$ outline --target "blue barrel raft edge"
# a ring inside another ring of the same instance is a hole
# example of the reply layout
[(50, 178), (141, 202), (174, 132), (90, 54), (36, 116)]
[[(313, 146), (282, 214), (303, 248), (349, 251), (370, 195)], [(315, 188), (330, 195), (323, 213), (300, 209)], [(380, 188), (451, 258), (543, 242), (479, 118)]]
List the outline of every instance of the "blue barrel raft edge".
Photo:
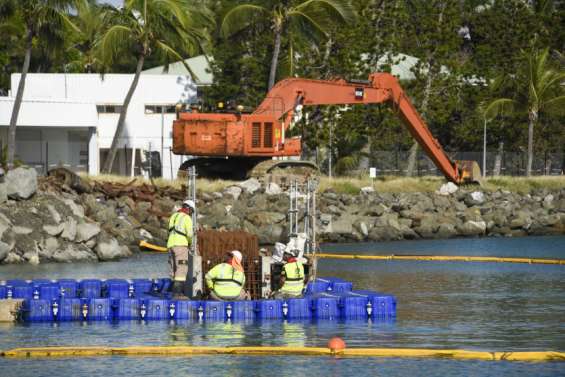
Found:
[(229, 301), (173, 300), (167, 291), (171, 279), (109, 279), (105, 280), (93, 279), (86, 279), (79, 281), (72, 279), (51, 280), (45, 279), (24, 280), (18, 279), (0, 281), (0, 299), (11, 298), (24, 298), (21, 317), (26, 322), (64, 321), (137, 320), (204, 320), (209, 321), (284, 320), (303, 320), (307, 319), (324, 320), (359, 320), (392, 318), (396, 316), (396, 298), (389, 294), (367, 290), (352, 290), (352, 283), (339, 278), (319, 278), (312, 282), (308, 283), (304, 297), (281, 299), (263, 299), (251, 301)]

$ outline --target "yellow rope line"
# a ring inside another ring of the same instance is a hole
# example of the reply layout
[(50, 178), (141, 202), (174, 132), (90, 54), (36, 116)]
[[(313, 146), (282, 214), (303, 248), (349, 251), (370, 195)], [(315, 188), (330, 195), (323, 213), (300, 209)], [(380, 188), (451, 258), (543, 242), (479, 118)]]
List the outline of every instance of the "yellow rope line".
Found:
[(544, 264), (565, 265), (565, 259), (526, 258), (508, 257), (473, 256), (453, 256), (431, 255), (370, 255), (348, 254), (334, 254), (322, 253), (317, 255), (318, 258), (349, 259), (374, 260), (405, 260), (428, 261), (446, 261), (469, 262), (495, 262), (514, 263), (537, 264)]
[[(428, 261), (441, 261), (474, 262), (495, 262), (512, 263), (535, 264), (542, 264), (565, 265), (565, 259), (528, 258), (506, 257), (474, 256), (452, 256), (430, 255), (371, 255), (349, 254), (316, 253), (316, 257), (321, 258), (344, 259), (380, 260), (405, 260)], [(159, 252), (167, 252), (167, 248), (151, 244), (145, 241), (140, 241), (139, 247)]]
[(340, 350), (318, 347), (283, 347), (269, 346), (247, 347), (167, 346), (147, 346), (113, 347), (97, 346), (89, 347), (72, 346), (68, 347), (54, 347), (16, 348), (0, 352), (0, 356), (7, 358), (63, 357), (124, 356), (179, 356), (202, 355), (289, 355), (322, 356), (363, 357), (398, 357), (421, 358), (465, 359), (521, 361), (565, 361), (565, 352), (548, 351), (530, 352), (494, 352), (462, 350), (416, 349), (374, 348), (355, 348)]

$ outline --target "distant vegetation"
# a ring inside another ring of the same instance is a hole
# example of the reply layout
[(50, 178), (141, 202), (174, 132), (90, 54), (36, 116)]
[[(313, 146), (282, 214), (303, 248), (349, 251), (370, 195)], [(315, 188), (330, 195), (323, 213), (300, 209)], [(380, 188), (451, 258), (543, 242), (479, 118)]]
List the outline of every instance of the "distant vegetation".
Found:
[[(411, 78), (402, 84), (444, 148), (451, 151), (482, 151), (482, 128), (487, 125), (489, 150), (529, 153), (527, 171), (534, 157), (565, 152), (565, 99), (563, 42), (565, 38), (565, 0), (439, 0), (417, 1), (393, 0), (125, 0), (123, 10), (91, 0), (36, 1), (32, 0), (0, 0), (0, 92), (9, 90), (10, 74), (16, 72), (135, 72), (204, 52), (211, 57), (214, 85), (204, 89), (203, 108), (214, 111), (216, 102), (231, 102), (253, 108), (262, 100), (272, 82), (291, 76), (326, 79), (337, 77), (364, 79), (372, 71), (387, 71), (399, 63)], [(335, 174), (347, 174), (365, 156), (372, 166), (379, 166), (373, 151), (412, 151), (407, 170), (413, 171), (416, 148), (413, 140), (390, 108), (384, 104), (346, 109), (336, 107), (308, 108), (308, 115), (291, 132), (302, 136), (308, 151), (314, 151), (330, 144), (330, 124), (334, 125), (331, 152)], [(545, 159), (546, 168), (552, 159)]]

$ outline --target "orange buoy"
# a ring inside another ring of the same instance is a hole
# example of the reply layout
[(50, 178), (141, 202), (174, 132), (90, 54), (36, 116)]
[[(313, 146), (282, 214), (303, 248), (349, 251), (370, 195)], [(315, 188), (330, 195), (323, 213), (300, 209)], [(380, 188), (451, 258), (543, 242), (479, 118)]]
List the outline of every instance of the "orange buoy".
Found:
[(330, 339), (328, 343), (328, 349), (329, 347), (331, 351), (340, 351), (346, 348), (346, 344), (345, 343), (341, 338), (337, 337), (334, 337)]

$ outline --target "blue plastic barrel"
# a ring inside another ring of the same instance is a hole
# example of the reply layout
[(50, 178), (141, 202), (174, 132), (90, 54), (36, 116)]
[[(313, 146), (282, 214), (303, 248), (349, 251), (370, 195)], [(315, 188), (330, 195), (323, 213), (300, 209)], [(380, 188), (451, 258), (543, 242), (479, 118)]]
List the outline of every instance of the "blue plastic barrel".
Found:
[(252, 320), (256, 317), (255, 308), (255, 303), (252, 301), (245, 300), (243, 301), (234, 301), (226, 303), (226, 315), (227, 319), (236, 320)]
[(3, 285), (0, 285), (0, 299), (5, 299), (7, 295), (7, 286)]
[(88, 304), (88, 309), (87, 318), (94, 321), (101, 320), (109, 320), (113, 319), (112, 301), (108, 298), (91, 298), (87, 300)]
[(352, 292), (355, 294), (367, 295), (369, 298), (371, 316), (372, 318), (383, 317), (391, 317), (396, 316), (396, 298), (392, 295), (382, 293), (368, 290), (356, 290)]
[(331, 283), (329, 284), (328, 291), (330, 291), (333, 293), (341, 293), (348, 292), (352, 291), (352, 283), (343, 279), (334, 277), (323, 278)]
[(293, 298), (284, 300), (282, 308), (283, 308), (283, 313), (285, 316), (285, 318), (292, 319), (307, 319), (311, 318), (310, 300), (306, 298)]
[(141, 304), (141, 300), (133, 298), (123, 298), (117, 300), (116, 318), (120, 320), (135, 320), (141, 318), (140, 310)]
[[(39, 286), (39, 298), (41, 299), (45, 299), (50, 300), (59, 299), (60, 295), (60, 287), (58, 284), (54, 283), (50, 283), (48, 284), (44, 284)], [(36, 289), (38, 288), (33, 288)]]
[[(162, 320), (170, 318), (169, 308), (169, 304), (168, 300), (164, 299), (148, 299), (142, 301), (142, 306), (140, 309), (141, 317), (146, 320)], [(145, 312), (145, 314), (142, 313)]]
[(148, 294), (152, 292), (153, 284), (152, 280), (146, 279), (133, 279), (132, 281), (134, 294), (136, 298), (143, 298)]
[(6, 286), (14, 286), (12, 287), (19, 286), (27, 286), (31, 285), (31, 283), (25, 280), (17, 279), (8, 279), (10, 280), (6, 280)]
[[(12, 297), (15, 298), (28, 299), (32, 299), (34, 295), (33, 296), (34, 291), (34, 287), (30, 285), (15, 285), (14, 284), (13, 289)], [(37, 291), (37, 295), (38, 297), (38, 293)]]
[(225, 302), (221, 301), (204, 301), (204, 311), (203, 316), (205, 320), (220, 321), (224, 321), (226, 317), (225, 306)]
[(199, 316), (203, 316), (203, 304), (201, 301), (183, 300), (170, 300), (169, 303), (169, 314), (173, 313), (172, 314), (172, 318), (176, 320), (198, 320)]
[(306, 284), (306, 295), (310, 295), (318, 293), (326, 292), (330, 286), (330, 281), (323, 279), (319, 278), (315, 280)]
[(100, 298), (101, 296), (102, 282), (97, 279), (86, 279), (80, 281), (79, 285), (80, 289), (80, 297), (85, 298)]
[(73, 279), (61, 279), (57, 281), (57, 282), (60, 288), (60, 293), (61, 297), (72, 298), (76, 298), (78, 292), (79, 286), (77, 281)]
[(48, 285), (54, 283), (52, 280), (46, 279), (33, 279), (31, 285), (38, 287), (42, 285)]
[(369, 300), (369, 296), (352, 294), (349, 292), (343, 295), (340, 300), (341, 312), (343, 318), (348, 319), (364, 319), (368, 317), (370, 311), (368, 306)]
[(318, 296), (312, 299), (312, 316), (317, 319), (335, 319), (340, 316), (339, 305), (339, 298), (331, 295), (325, 296)]
[(264, 319), (279, 319), (283, 318), (283, 312), (282, 308), (283, 300), (277, 300), (273, 299), (271, 300), (257, 300), (256, 303), (257, 318)]
[(130, 284), (126, 280), (122, 279), (107, 279), (103, 284), (104, 297), (115, 298), (129, 298), (129, 292)]
[(170, 278), (157, 278), (159, 279), (154, 279), (154, 284), (153, 291), (156, 292), (164, 292), (168, 291), (169, 287), (171, 286), (172, 282)]
[(83, 303), (81, 299), (77, 298), (72, 298), (64, 297), (59, 300), (59, 305), (57, 319), (60, 321), (77, 321), (83, 319)]
[(52, 304), (51, 300), (35, 299), (29, 299), (24, 301), (22, 308), (23, 320), (27, 322), (37, 322), (54, 321), (53, 313)]

